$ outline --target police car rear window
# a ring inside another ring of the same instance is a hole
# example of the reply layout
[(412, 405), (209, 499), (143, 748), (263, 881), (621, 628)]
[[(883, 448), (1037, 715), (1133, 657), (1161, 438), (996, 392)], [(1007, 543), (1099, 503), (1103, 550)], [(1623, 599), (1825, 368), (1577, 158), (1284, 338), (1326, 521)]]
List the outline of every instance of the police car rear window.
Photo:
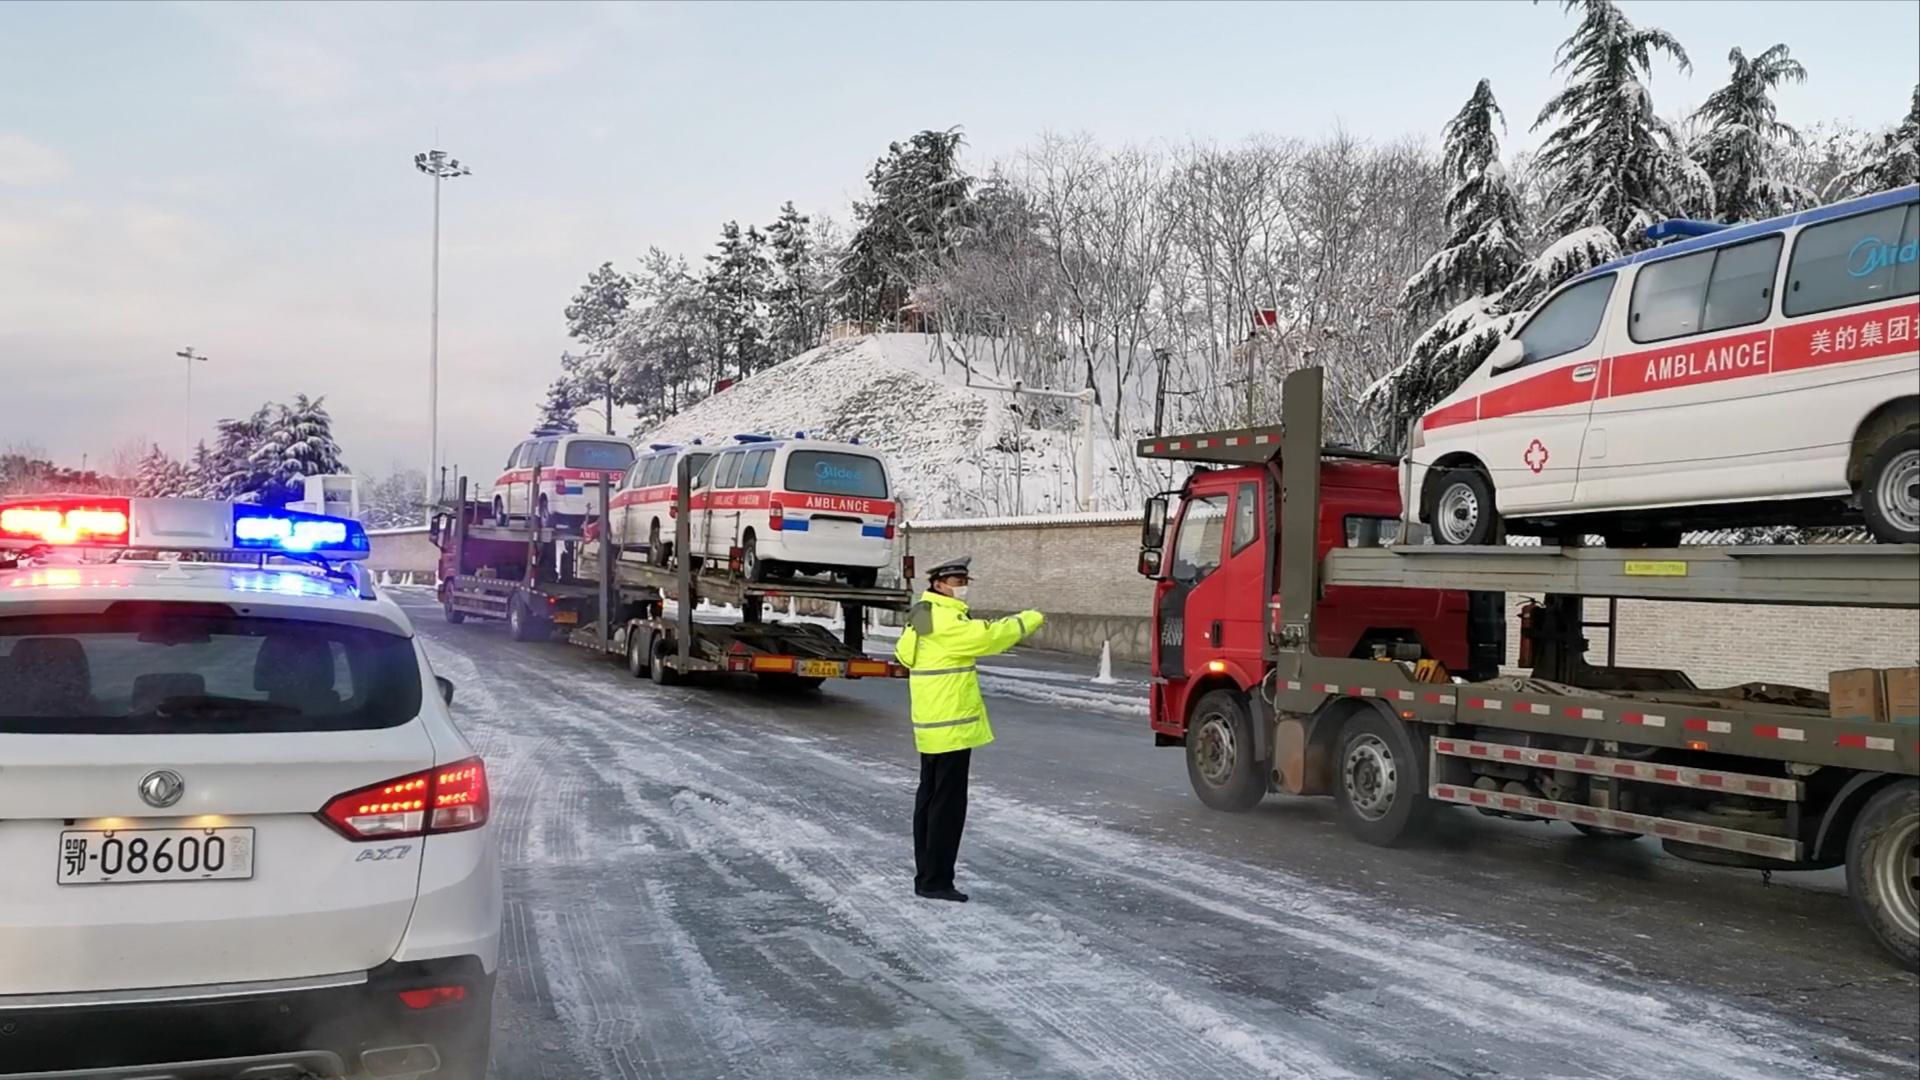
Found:
[(420, 670), (410, 640), (371, 629), (314, 622), (171, 611), (159, 603), (128, 612), (0, 618), (0, 733), (121, 734), (240, 733), (360, 730), (397, 726), (419, 714), (422, 698)]
[(827, 451), (796, 449), (789, 456), (785, 474), (785, 489), (797, 492), (855, 496), (869, 498), (887, 498), (888, 490), (884, 467), (878, 459), (861, 455)]
[(624, 470), (631, 466), (635, 459), (635, 452), (631, 444), (609, 441), (575, 441), (568, 444), (564, 467), (580, 469)]

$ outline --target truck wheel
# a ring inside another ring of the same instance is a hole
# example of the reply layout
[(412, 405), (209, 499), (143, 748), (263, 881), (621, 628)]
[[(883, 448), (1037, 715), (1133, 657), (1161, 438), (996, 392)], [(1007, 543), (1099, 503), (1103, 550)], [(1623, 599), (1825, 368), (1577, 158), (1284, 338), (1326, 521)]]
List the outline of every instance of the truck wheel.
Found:
[(657, 567), (667, 565), (667, 559), (666, 552), (662, 543), (659, 522), (656, 518), (650, 525), (648, 542), (647, 559), (648, 564)]
[(641, 634), (636, 631), (629, 630), (626, 646), (626, 656), (627, 668), (631, 676), (638, 678), (650, 677), (651, 672), (649, 659), (643, 647)]
[(663, 686), (673, 686), (681, 681), (681, 674), (666, 663), (670, 650), (669, 642), (663, 637), (655, 640), (650, 659), (650, 672), (652, 680), (657, 684)]
[(534, 616), (523, 599), (517, 596), (510, 603), (508, 616), (510, 637), (515, 641), (524, 642), (538, 640), (549, 632), (543, 622)]
[(1862, 809), (1850, 832), (1846, 864), (1848, 887), (1857, 912), (1879, 942), (1910, 970), (1920, 965), (1920, 780), (1899, 780), (1878, 792)]
[(1240, 813), (1257, 805), (1268, 789), (1263, 764), (1254, 761), (1251, 723), (1243, 698), (1237, 691), (1216, 690), (1203, 695), (1195, 706), (1185, 740), (1189, 781), (1202, 802), (1213, 809)]
[(1870, 460), (1861, 484), (1860, 501), (1865, 519), (1874, 538), (1883, 543), (1906, 544), (1920, 543), (1920, 428), (1908, 428), (1888, 439)]
[(1427, 794), (1423, 749), (1408, 728), (1367, 707), (1352, 712), (1342, 725), (1336, 762), (1339, 772), (1334, 794), (1344, 825), (1356, 838), (1378, 846), (1394, 846), (1412, 839), (1432, 823), (1432, 806)]
[(444, 617), (446, 622), (453, 625), (459, 625), (465, 622), (466, 614), (454, 608), (450, 585), (443, 588), (442, 600)]
[(493, 521), (497, 526), (506, 527), (509, 523), (509, 519), (504, 502), (501, 498), (496, 497), (493, 501), (492, 510)]
[(768, 566), (758, 557), (756, 536), (748, 532), (743, 541), (741, 562), (743, 575), (747, 581), (757, 583), (766, 581)]
[(1485, 473), (1474, 467), (1444, 470), (1435, 481), (1429, 515), (1435, 542), (1444, 545), (1487, 545), (1497, 542), (1498, 518), (1492, 484)]

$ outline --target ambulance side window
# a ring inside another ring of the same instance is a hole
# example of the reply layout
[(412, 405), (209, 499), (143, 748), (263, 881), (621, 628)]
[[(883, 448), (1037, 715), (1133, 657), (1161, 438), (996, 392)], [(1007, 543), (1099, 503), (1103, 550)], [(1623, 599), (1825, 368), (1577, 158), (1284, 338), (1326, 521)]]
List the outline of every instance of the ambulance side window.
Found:
[(554, 463), (558, 444), (557, 440), (545, 440), (537, 444), (537, 457), (535, 463), (544, 468), (551, 467)]
[(715, 485), (716, 488), (734, 488), (739, 467), (745, 455), (739, 452), (729, 452), (721, 456), (721, 463)]
[(1548, 300), (1527, 322), (1517, 335), (1525, 347), (1523, 366), (1551, 359), (1585, 347), (1593, 341), (1603, 320), (1616, 276), (1609, 274), (1573, 285)]
[(772, 457), (775, 452), (771, 449), (762, 449), (751, 452), (742, 467), (738, 479), (738, 486), (742, 488), (765, 488), (770, 475)]
[(649, 462), (642, 481), (643, 486), (652, 487), (666, 482), (678, 457), (669, 454), (656, 457)]
[(522, 464), (527, 444), (523, 442), (515, 447), (510, 453), (505, 468), (512, 469)]

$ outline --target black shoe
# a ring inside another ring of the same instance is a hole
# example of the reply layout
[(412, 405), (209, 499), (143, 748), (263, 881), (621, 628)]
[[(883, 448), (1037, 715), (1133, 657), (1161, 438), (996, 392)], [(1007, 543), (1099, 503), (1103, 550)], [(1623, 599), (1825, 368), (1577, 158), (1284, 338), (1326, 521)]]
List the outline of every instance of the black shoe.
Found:
[(929, 890), (915, 889), (915, 895), (924, 898), (953, 902), (964, 903), (969, 899), (968, 895), (950, 887), (945, 889)]

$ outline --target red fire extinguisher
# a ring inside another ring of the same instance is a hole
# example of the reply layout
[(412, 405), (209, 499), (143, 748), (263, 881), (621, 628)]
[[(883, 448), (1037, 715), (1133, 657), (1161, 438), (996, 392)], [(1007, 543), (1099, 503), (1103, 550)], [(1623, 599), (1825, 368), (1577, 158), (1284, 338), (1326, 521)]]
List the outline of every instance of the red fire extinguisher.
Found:
[(1518, 620), (1520, 637), (1517, 656), (1517, 665), (1523, 668), (1531, 668), (1533, 664), (1533, 624), (1535, 611), (1538, 606), (1534, 600), (1528, 599), (1523, 601), (1518, 614)]

